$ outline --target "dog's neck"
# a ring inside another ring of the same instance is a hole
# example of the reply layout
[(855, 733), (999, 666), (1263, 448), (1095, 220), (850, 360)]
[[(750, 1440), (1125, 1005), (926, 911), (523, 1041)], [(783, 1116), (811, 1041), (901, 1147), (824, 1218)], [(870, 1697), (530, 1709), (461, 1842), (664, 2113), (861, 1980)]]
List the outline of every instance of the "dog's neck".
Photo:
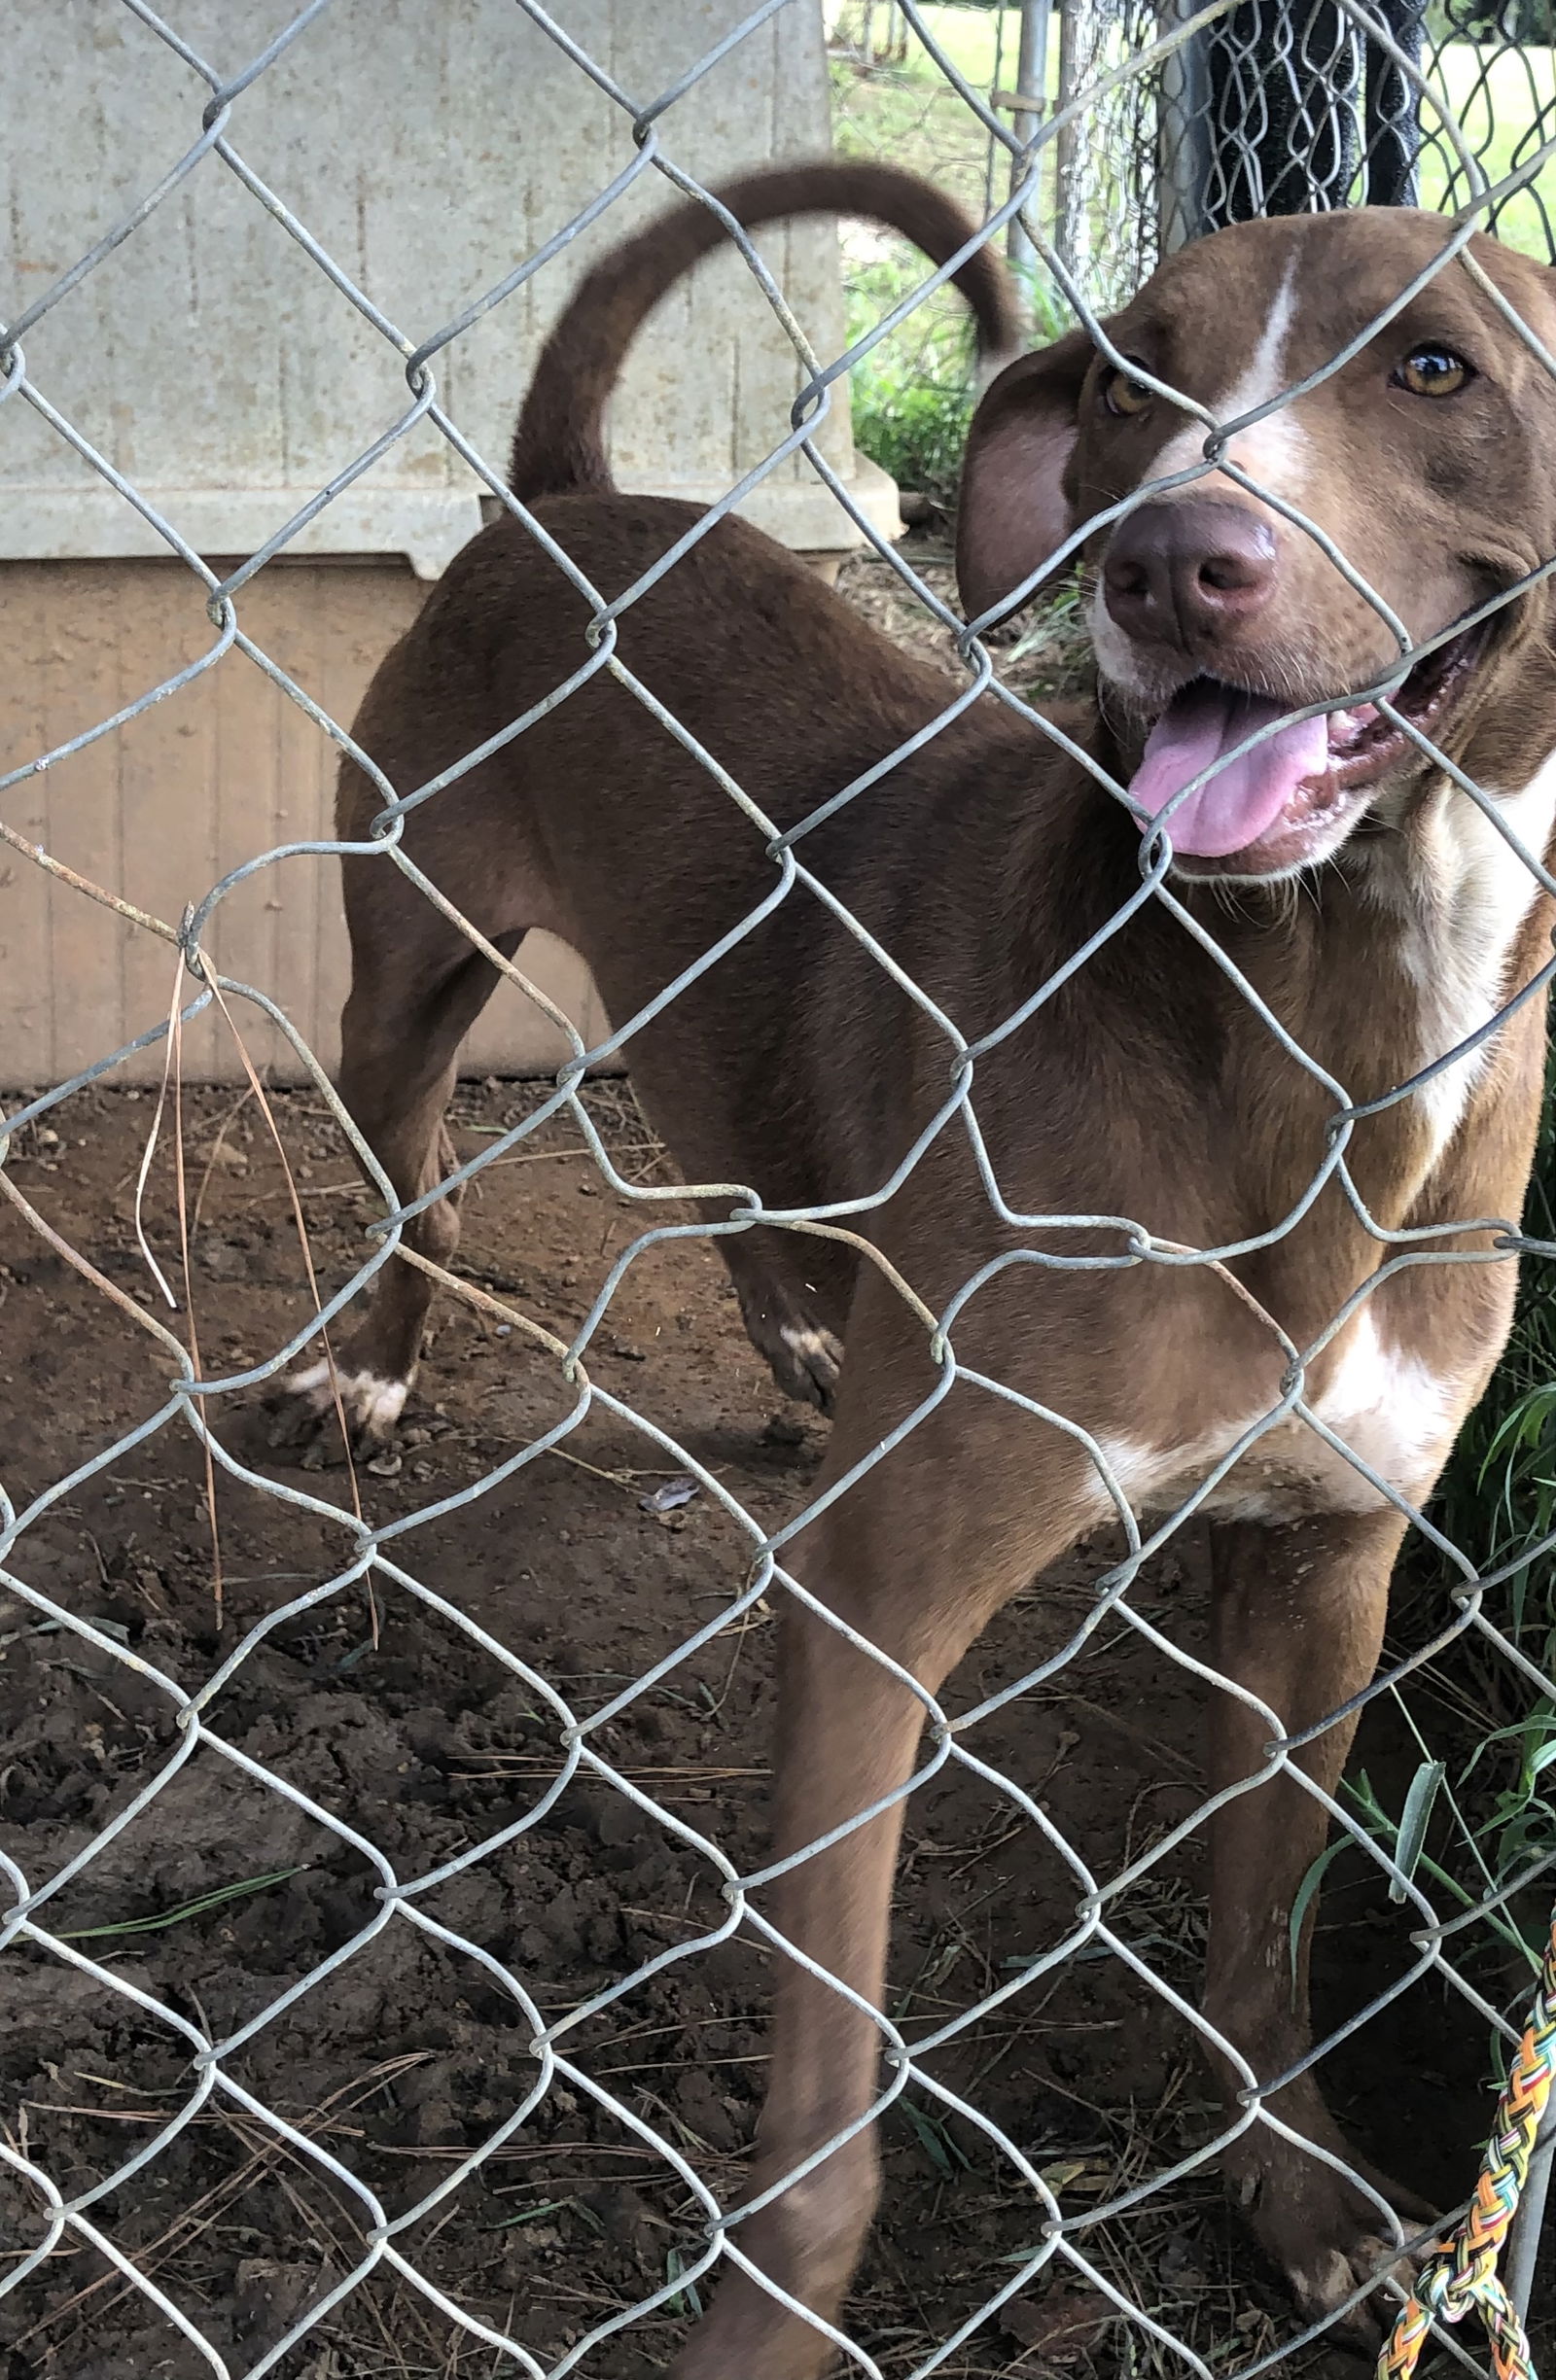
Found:
[[(1362, 825), (1336, 859), (1311, 875), (1273, 886), (1168, 881), (1168, 889), (1221, 950), (1302, 1050), (1360, 1104), (1381, 1099), (1481, 1030), (1550, 955), (1539, 935), (1540, 885), (1526, 859), (1493, 822), (1499, 818), (1532, 858), (1545, 861), (1556, 830), (1556, 754), (1545, 757), (1520, 790), (1484, 779), (1492, 816), (1440, 772)], [(1251, 1208), (1284, 1213), (1322, 1156), (1334, 1096), (1296, 1064), (1235, 986), (1204, 975), (1182, 929), (1163, 917), (1164, 937), (1133, 960), (1130, 929), (1118, 937), (1119, 991), (1139, 1006), (1141, 960), (1159, 977), (1155, 995), (1168, 1030), (1222, 1045), (1216, 1073), (1232, 1104), (1252, 1103), (1238, 1139), (1253, 1172), (1244, 1191)], [(1409, 1218), (1493, 1072), (1496, 1035), (1383, 1114), (1362, 1125), (1353, 1146), (1357, 1178), (1379, 1223), (1393, 1229)], [(1139, 867), (1133, 829), (1118, 837), (1108, 901), (1114, 912)], [(1096, 787), (1081, 806), (1095, 834), (1112, 800)], [(1094, 750), (1110, 770), (1118, 764), (1105, 728)], [(1074, 921), (1062, 937), (1073, 948)]]
[[(1351, 872), (1360, 900), (1382, 928), (1382, 947), (1416, 1002), (1418, 1067), (1429, 1065), (1479, 1030), (1518, 989), (1513, 962), (1542, 889), (1530, 861), (1546, 864), (1556, 822), (1556, 758), (1547, 755), (1528, 784), (1515, 792), (1488, 784), (1486, 810), (1441, 774), (1432, 779), (1398, 826), (1359, 839)], [(1490, 1048), (1485, 1044), (1432, 1080), (1417, 1095), (1430, 1123), (1433, 1161), (1448, 1145), (1490, 1064)]]
[[(1530, 861), (1545, 862), (1556, 824), (1556, 756), (1550, 756), (1519, 791), (1489, 786), (1486, 810), (1440, 772), (1415, 790), (1397, 819), (1379, 818), (1353, 838), (1339, 863), (1320, 872), (1313, 886), (1291, 887), (1269, 939), (1289, 945), (1286, 961), (1255, 946), (1238, 954), (1255, 987), (1269, 986), (1272, 1007), (1301, 1045), (1335, 1074), (1358, 1102), (1382, 1098), (1480, 1032), (1549, 954), (1528, 951), (1528, 933), (1542, 892)], [(1452, 1149), (1456, 1136), (1492, 1072), (1498, 1035), (1492, 1035), (1418, 1088), (1357, 1152), (1383, 1224), (1402, 1223)], [(1299, 985), (1303, 994), (1294, 1016), (1278, 996)]]

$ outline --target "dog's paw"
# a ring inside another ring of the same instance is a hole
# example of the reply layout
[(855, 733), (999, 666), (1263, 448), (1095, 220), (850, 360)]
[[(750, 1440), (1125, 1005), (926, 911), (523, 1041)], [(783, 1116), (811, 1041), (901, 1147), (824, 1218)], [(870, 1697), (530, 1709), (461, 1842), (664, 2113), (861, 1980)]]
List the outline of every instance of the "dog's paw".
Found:
[(795, 1400), (814, 1405), (825, 1415), (831, 1415), (843, 1357), (842, 1343), (831, 1332), (814, 1327), (785, 1324), (780, 1327), (777, 1346), (769, 1349), (769, 1358), (778, 1385)]
[(1430, 2244), (1436, 2218), (1425, 2202), (1381, 2176), (1351, 2152), (1343, 2152), (1354, 2172), (1372, 2186), (1397, 2215), (1405, 2238), (1403, 2246), (1395, 2240), (1385, 2213), (1355, 2182), (1293, 2145), (1276, 2138), (1266, 2142), (1257, 2161), (1239, 2174), (1233, 2186), (1256, 2238), (1287, 2280), (1300, 2313), (1310, 2322), (1333, 2317), (1336, 2339), (1371, 2356), (1393, 2319), (1396, 2301), (1384, 2285), (1391, 2278), (1408, 2292)]
[(282, 1378), (265, 1399), (270, 1451), (295, 1455), (304, 1469), (316, 1469), (345, 1462), (348, 1451), (355, 1460), (377, 1454), (391, 1439), (409, 1393), (410, 1383), (339, 1359), (334, 1367), (322, 1360)]

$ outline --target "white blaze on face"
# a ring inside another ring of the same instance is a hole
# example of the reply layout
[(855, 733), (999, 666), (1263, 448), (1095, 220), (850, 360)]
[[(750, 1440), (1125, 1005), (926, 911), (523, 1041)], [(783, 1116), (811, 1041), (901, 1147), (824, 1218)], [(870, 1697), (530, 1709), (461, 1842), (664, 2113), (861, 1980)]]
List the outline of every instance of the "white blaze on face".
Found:
[[(1291, 382), (1287, 352), (1294, 308), (1295, 260), (1288, 265), (1253, 354), (1233, 384), (1208, 403), (1207, 408), (1222, 428), (1280, 396)], [(1282, 406), (1236, 436), (1226, 457), (1263, 488), (1289, 502), (1296, 501), (1305, 477), (1307, 436), (1290, 406)], [(1208, 431), (1197, 418), (1185, 416), (1181, 428), (1152, 461), (1150, 475), (1154, 480), (1189, 468), (1202, 458)]]
[[(1295, 259), (1289, 263), (1253, 351), (1225, 392), (1207, 402), (1217, 424), (1230, 424), (1280, 395), (1290, 382), (1287, 353), (1294, 308)], [(1258, 488), (1292, 504), (1299, 500), (1308, 465), (1308, 436), (1288, 405), (1255, 422), (1232, 440), (1226, 455)], [(1146, 693), (1127, 635), (1113, 622), (1100, 582), (1091, 603), (1092, 641), (1103, 676), (1130, 691)], [(1179, 415), (1181, 425), (1151, 462), (1148, 485), (1191, 468), (1203, 458), (1208, 430), (1196, 416)], [(1200, 481), (1185, 482), (1183, 493), (1236, 493), (1237, 483), (1208, 472)], [(1227, 361), (1236, 369), (1235, 355)]]

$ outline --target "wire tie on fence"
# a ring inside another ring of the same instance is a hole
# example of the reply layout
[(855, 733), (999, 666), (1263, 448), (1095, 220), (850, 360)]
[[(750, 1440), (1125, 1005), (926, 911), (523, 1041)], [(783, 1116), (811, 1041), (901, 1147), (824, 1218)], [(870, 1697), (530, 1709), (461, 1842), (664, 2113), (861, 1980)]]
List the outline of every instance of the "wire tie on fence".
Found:
[(1497, 2269), (1500, 2254), (1516, 2212), (1556, 2071), (1556, 1914), (1555, 1910), (1531, 2013), (1501, 2098), (1471, 2205), (1452, 2235), (1430, 2257), (1378, 2359), (1375, 2380), (1410, 2380), (1434, 2317), (1454, 2325), (1474, 2307), (1485, 2328), (1498, 2380), (1536, 2380), (1532, 2356), (1522, 2320)]
[(206, 982), (205, 962), (194, 930), (195, 914), (194, 903), (186, 902), (180, 920), (177, 935), (178, 944), (183, 953), (186, 968), (202, 985)]

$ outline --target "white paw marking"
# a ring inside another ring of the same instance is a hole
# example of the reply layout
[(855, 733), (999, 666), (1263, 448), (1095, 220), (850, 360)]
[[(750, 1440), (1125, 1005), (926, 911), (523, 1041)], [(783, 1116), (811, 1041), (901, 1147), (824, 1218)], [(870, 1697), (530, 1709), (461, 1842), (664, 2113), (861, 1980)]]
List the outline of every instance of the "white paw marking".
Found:
[(350, 1372), (336, 1369), (332, 1382), (331, 1365), (323, 1359), (293, 1376), (288, 1384), (293, 1394), (303, 1396), (321, 1413), (333, 1409), (336, 1393), (352, 1426), (365, 1427), (381, 1434), (392, 1428), (405, 1407), (409, 1387), (408, 1381), (389, 1379), (370, 1371)]
[(1325, 2256), (1322, 2265), (1314, 2268), (1292, 2267), (1291, 2275), (1293, 2290), (1302, 2303), (1329, 2311), (1341, 2303), (1356, 2287), (1358, 2277), (1349, 2258), (1337, 2250), (1329, 2250)]
[(813, 1329), (780, 1325), (780, 1337), (793, 1353), (804, 1360), (820, 1357), (829, 1362), (832, 1360), (831, 1347), (825, 1335)]

